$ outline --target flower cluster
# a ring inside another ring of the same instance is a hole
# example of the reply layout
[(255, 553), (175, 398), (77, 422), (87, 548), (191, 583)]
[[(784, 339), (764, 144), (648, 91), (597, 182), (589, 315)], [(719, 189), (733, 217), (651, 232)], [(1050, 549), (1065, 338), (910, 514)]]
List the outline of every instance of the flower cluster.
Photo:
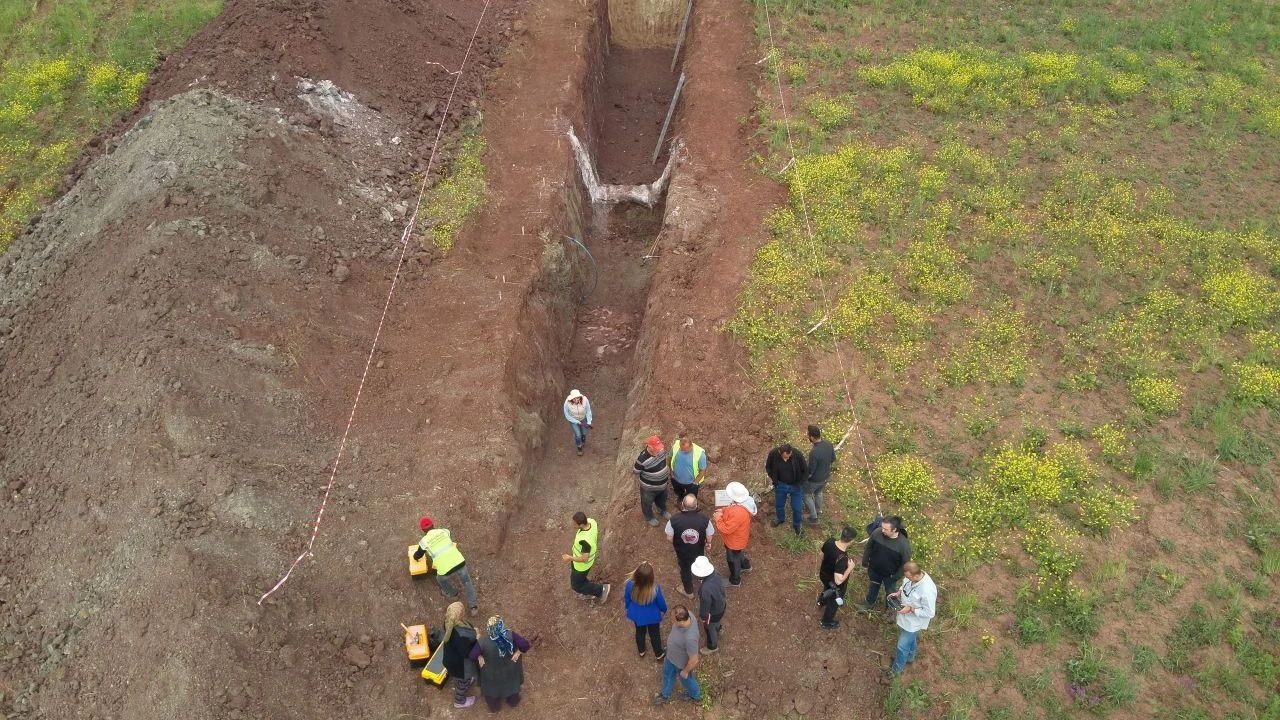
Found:
[(1093, 438), (1098, 442), (1103, 458), (1113, 464), (1119, 463), (1128, 456), (1132, 449), (1127, 433), (1124, 428), (1111, 423), (1096, 427), (1092, 434)]
[(846, 103), (834, 98), (816, 95), (809, 98), (806, 106), (809, 113), (823, 130), (830, 131), (842, 126), (850, 120), (853, 114), (853, 109)]
[(1219, 312), (1222, 318), (1229, 324), (1248, 325), (1256, 323), (1273, 315), (1277, 299), (1274, 280), (1248, 268), (1240, 268), (1211, 275), (1204, 283), (1205, 298), (1209, 305)]
[(1138, 519), (1135, 498), (1120, 493), (1109, 487), (1091, 487), (1081, 494), (1078, 501), (1079, 507), (1079, 521), (1083, 526), (1103, 535), (1107, 534), (1114, 528), (1127, 526)]
[(938, 489), (933, 469), (926, 461), (913, 455), (905, 454), (887, 454), (876, 459), (873, 469), (873, 476), (877, 487), (884, 496), (906, 508), (917, 508), (938, 495)]
[(1057, 516), (1045, 513), (1036, 515), (1028, 522), (1022, 537), (1022, 545), (1024, 549), (1037, 565), (1037, 570), (1041, 577), (1056, 580), (1065, 580), (1081, 565), (1082, 557), (1078, 536), (1069, 530)]
[(1146, 412), (1156, 415), (1171, 415), (1177, 412), (1182, 398), (1182, 389), (1173, 379), (1147, 376), (1138, 376), (1129, 381), (1129, 390), (1135, 403)]
[(1280, 407), (1280, 369), (1257, 363), (1234, 363), (1229, 372), (1232, 395), (1238, 400), (1246, 404)]
[(432, 243), (437, 247), (446, 251), (452, 247), (458, 233), (469, 218), (483, 204), (486, 187), (485, 169), (482, 158), (485, 148), (485, 141), (477, 135), (471, 134), (465, 137), (448, 175), (433, 187), (421, 210), (422, 219)]

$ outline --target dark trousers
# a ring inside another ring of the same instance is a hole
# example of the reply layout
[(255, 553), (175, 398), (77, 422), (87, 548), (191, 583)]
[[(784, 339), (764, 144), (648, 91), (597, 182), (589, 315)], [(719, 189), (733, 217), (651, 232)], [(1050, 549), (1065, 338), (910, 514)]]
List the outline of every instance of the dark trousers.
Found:
[(667, 508), (668, 489), (665, 485), (660, 488), (651, 488), (647, 486), (641, 485), (640, 496), (641, 494), (641, 509), (645, 519), (650, 520), (655, 518), (653, 510), (656, 507), (660, 515), (664, 517), (668, 515)]
[(571, 568), (570, 583), (572, 589), (579, 594), (598, 598), (603, 595), (603, 585), (593, 582), (588, 579), (588, 575), (589, 571), (581, 571)]
[(646, 648), (645, 638), (647, 637), (656, 657), (663, 655), (663, 649), (660, 630), (661, 626), (659, 622), (651, 625), (641, 626), (637, 625), (635, 628), (635, 638), (638, 652), (644, 653)]
[(873, 569), (868, 568), (869, 586), (865, 601), (866, 606), (873, 606), (877, 601), (882, 587), (886, 596), (891, 593), (896, 589), (896, 578), (893, 576), (885, 576), (881, 575)]
[(742, 571), (751, 570), (751, 563), (744, 550), (736, 550), (726, 549), (726, 563), (729, 569), (729, 583), (732, 585), (740, 584)]
[(678, 506), (686, 495), (692, 495), (697, 497), (700, 487), (699, 485), (686, 485), (673, 480), (672, 482), (675, 495), (675, 500)]
[(716, 650), (719, 645), (719, 637), (721, 629), (721, 623), (725, 612), (721, 612), (710, 616), (709, 620), (704, 623), (706, 629), (707, 647), (710, 650)]
[[(484, 698), (488, 708), (492, 712), (496, 712), (501, 709), (504, 698), (497, 698), (485, 696)], [(511, 707), (516, 707), (520, 702), (521, 698), (518, 692), (505, 698), (505, 702)]]
[(693, 577), (691, 569), (692, 564), (699, 555), (686, 556), (677, 554), (677, 558), (678, 562), (682, 588), (687, 595), (693, 593)]
[[(822, 623), (829, 623), (833, 622), (840, 607), (833, 597), (832, 600), (826, 605), (823, 608)], [(847, 587), (847, 581), (837, 586), (837, 594), (839, 598), (844, 598)]]

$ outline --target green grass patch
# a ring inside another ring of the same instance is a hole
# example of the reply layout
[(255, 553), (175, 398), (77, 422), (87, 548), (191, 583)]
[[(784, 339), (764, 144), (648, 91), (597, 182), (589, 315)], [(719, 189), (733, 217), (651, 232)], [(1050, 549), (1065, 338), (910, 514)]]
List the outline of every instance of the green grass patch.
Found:
[(459, 233), (471, 217), (483, 204), (487, 187), (483, 156), (486, 145), (482, 137), (473, 130), (464, 135), (448, 172), (435, 186), (430, 189), (420, 211), (420, 221), (430, 242), (438, 248), (446, 252), (451, 249)]

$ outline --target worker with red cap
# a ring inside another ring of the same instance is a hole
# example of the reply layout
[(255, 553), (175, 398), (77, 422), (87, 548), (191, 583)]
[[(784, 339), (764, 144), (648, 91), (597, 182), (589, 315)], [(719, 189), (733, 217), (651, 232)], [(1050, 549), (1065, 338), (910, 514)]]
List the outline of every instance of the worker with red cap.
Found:
[(654, 528), (660, 524), (653, 511), (655, 507), (663, 519), (669, 519), (670, 515), (667, 510), (668, 483), (671, 475), (670, 454), (659, 437), (655, 435), (648, 438), (634, 465), (634, 472), (639, 476), (640, 498), (641, 509), (647, 523)]
[(464, 558), (447, 529), (434, 527), (433, 520), (427, 516), (422, 516), (419, 523), (421, 531), (425, 533), (419, 542), (419, 546), (413, 557), (418, 560), (427, 555), (436, 574), (437, 581), (445, 595), (455, 599), (459, 594), (454, 582), (460, 582), (465, 593), (471, 616), (477, 613), (477, 594)]

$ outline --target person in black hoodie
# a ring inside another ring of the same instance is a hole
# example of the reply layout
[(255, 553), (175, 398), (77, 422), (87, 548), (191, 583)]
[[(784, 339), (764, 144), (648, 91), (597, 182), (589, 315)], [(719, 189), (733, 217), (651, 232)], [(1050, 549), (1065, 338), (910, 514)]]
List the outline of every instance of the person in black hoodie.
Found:
[(794, 450), (790, 444), (784, 443), (770, 452), (766, 458), (765, 469), (774, 490), (776, 519), (771, 526), (776, 527), (784, 524), (786, 506), (789, 500), (791, 506), (793, 531), (800, 536), (803, 532), (802, 523), (804, 492), (804, 485), (808, 477), (806, 462), (803, 454)]
[(455, 602), (447, 606), (445, 616), (444, 635), (441, 641), (444, 646), (444, 665), (450, 678), (454, 678), (454, 708), (469, 708), (475, 701), (475, 697), (468, 694), (477, 674), (476, 663), (468, 658), (476, 643), (477, 635), (473, 626), (465, 620), (467, 611), (463, 603)]
[(886, 596), (893, 592), (902, 574), (903, 567), (911, 558), (911, 550), (907, 532), (903, 526), (902, 518), (897, 515), (881, 519), (879, 526), (870, 532), (864, 550), (861, 564), (867, 571), (869, 579), (869, 588), (864, 602), (858, 606), (861, 611), (869, 612), (877, 602), (882, 587)]

